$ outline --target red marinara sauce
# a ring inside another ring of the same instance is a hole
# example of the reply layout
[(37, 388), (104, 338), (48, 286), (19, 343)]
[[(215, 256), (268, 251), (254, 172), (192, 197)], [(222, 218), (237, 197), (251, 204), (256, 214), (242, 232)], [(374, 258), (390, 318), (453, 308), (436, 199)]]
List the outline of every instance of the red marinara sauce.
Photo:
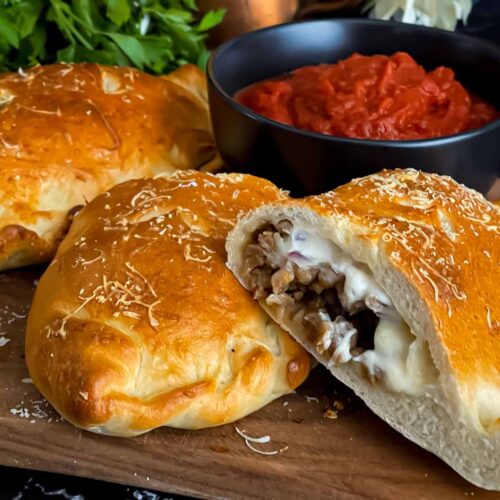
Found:
[(355, 54), (336, 64), (325, 64), (300, 68), (287, 75), (257, 83), (238, 92), (235, 97), (238, 102), (270, 119), (305, 130), (341, 137), (381, 140), (413, 140), (451, 135), (482, 126), (498, 118), (499, 114), (495, 107), (467, 91), (455, 78), (453, 70), (442, 66), (429, 73), (407, 53), (399, 52), (391, 56), (380, 55), (366, 56)]

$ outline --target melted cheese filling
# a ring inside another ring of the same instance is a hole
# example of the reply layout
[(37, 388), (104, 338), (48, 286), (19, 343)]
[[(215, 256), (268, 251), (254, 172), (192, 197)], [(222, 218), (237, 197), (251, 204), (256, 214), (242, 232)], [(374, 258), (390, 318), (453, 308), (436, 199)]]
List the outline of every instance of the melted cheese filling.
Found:
[[(376, 312), (379, 321), (374, 333), (374, 349), (367, 350), (355, 357), (350, 354), (350, 337), (348, 333), (335, 351), (333, 358), (338, 360), (357, 364), (361, 373), (363, 366), (372, 380), (379, 379), (390, 390), (416, 395), (422, 393), (425, 386), (433, 382), (437, 377), (437, 372), (426, 343), (416, 338), (395, 308), (388, 296), (376, 282), (369, 268), (365, 265), (356, 261), (331, 241), (324, 238), (316, 231), (300, 226), (294, 226), (290, 235), (277, 240), (277, 250), (284, 265), (287, 259), (293, 261), (297, 266), (305, 268), (329, 264), (334, 271), (345, 276), (342, 293), (344, 303), (351, 304), (361, 301), (370, 303), (372, 297), (386, 306), (382, 312)], [(328, 339), (323, 338), (322, 342), (326, 346)]]

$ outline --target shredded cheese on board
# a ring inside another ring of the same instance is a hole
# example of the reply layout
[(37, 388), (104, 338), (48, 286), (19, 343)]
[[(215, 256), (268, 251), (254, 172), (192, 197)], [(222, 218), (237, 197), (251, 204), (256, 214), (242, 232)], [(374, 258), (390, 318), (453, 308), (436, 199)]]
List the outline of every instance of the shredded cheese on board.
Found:
[(235, 426), (236, 433), (243, 438), (247, 447), (254, 452), (263, 455), (267, 456), (271, 456), (276, 455), (288, 449), (288, 446), (278, 450), (273, 450), (267, 451), (261, 450), (252, 445), (252, 443), (262, 444), (269, 443), (271, 440), (270, 436), (267, 435), (259, 437), (253, 437), (246, 434), (244, 429), (242, 430)]

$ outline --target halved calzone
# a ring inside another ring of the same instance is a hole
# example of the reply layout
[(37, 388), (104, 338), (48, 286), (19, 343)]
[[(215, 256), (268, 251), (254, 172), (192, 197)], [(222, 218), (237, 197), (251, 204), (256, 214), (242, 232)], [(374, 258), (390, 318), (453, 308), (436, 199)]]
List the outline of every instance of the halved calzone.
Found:
[(458, 184), (449, 178), (408, 170), (394, 170), (356, 180), (329, 193), (300, 200), (284, 201), (254, 210), (239, 222), (228, 238), (229, 266), (245, 286), (253, 291), (264, 309), (300, 342), (339, 379), (354, 389), (374, 411), (405, 436), (441, 457), (467, 479), (484, 488), (500, 489), (500, 211), (477, 193)]

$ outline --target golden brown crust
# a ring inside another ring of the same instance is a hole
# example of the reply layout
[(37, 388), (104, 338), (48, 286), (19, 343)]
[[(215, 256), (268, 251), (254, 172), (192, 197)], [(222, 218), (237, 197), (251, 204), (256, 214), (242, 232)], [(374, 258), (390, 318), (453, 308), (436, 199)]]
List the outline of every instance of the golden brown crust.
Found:
[(415, 288), (431, 312), (438, 336), (447, 353), (449, 361), (458, 379), (474, 383), (478, 378), (499, 386), (500, 352), (500, 289), (497, 284), (500, 279), (500, 211), (476, 192), (458, 184), (450, 178), (409, 170), (386, 171), (356, 180), (329, 193), (293, 203), (302, 203), (325, 216), (335, 215), (347, 218), (350, 224), (361, 227), (362, 238), (370, 242), (372, 246), (381, 248), (391, 263)]
[(34, 383), (63, 416), (80, 427), (120, 435), (134, 435), (161, 425), (190, 428), (218, 425), (240, 418), (300, 384), (310, 371), (309, 356), (266, 315), (226, 268), (225, 237), (239, 214), (263, 203), (283, 199), (284, 195), (271, 184), (255, 177), (239, 175), (216, 176), (188, 171), (171, 177), (127, 182), (96, 198), (77, 216), (56, 257), (40, 281), (29, 317), (26, 344), (26, 359)]
[[(0, 228), (9, 225), (19, 225), (35, 233), (50, 249), (46, 256), (56, 251), (54, 239), (70, 208), (90, 200), (98, 194), (125, 180), (193, 168), (216, 168), (219, 163), (211, 130), (204, 74), (190, 64), (165, 77), (154, 77), (129, 68), (108, 67), (92, 64), (38, 66), (26, 72), (0, 74), (0, 218)], [(17, 251), (28, 255), (31, 251), (19, 239)], [(0, 270), (7, 267), (8, 254), (0, 263)], [(15, 262), (17, 258), (10, 256), (10, 262)]]
[(29, 264), (33, 264), (43, 262), (49, 260), (54, 254), (54, 249), (34, 232), (18, 225), (7, 225), (0, 229), (0, 259), (3, 263), (3, 269), (8, 269), (18, 267)]

